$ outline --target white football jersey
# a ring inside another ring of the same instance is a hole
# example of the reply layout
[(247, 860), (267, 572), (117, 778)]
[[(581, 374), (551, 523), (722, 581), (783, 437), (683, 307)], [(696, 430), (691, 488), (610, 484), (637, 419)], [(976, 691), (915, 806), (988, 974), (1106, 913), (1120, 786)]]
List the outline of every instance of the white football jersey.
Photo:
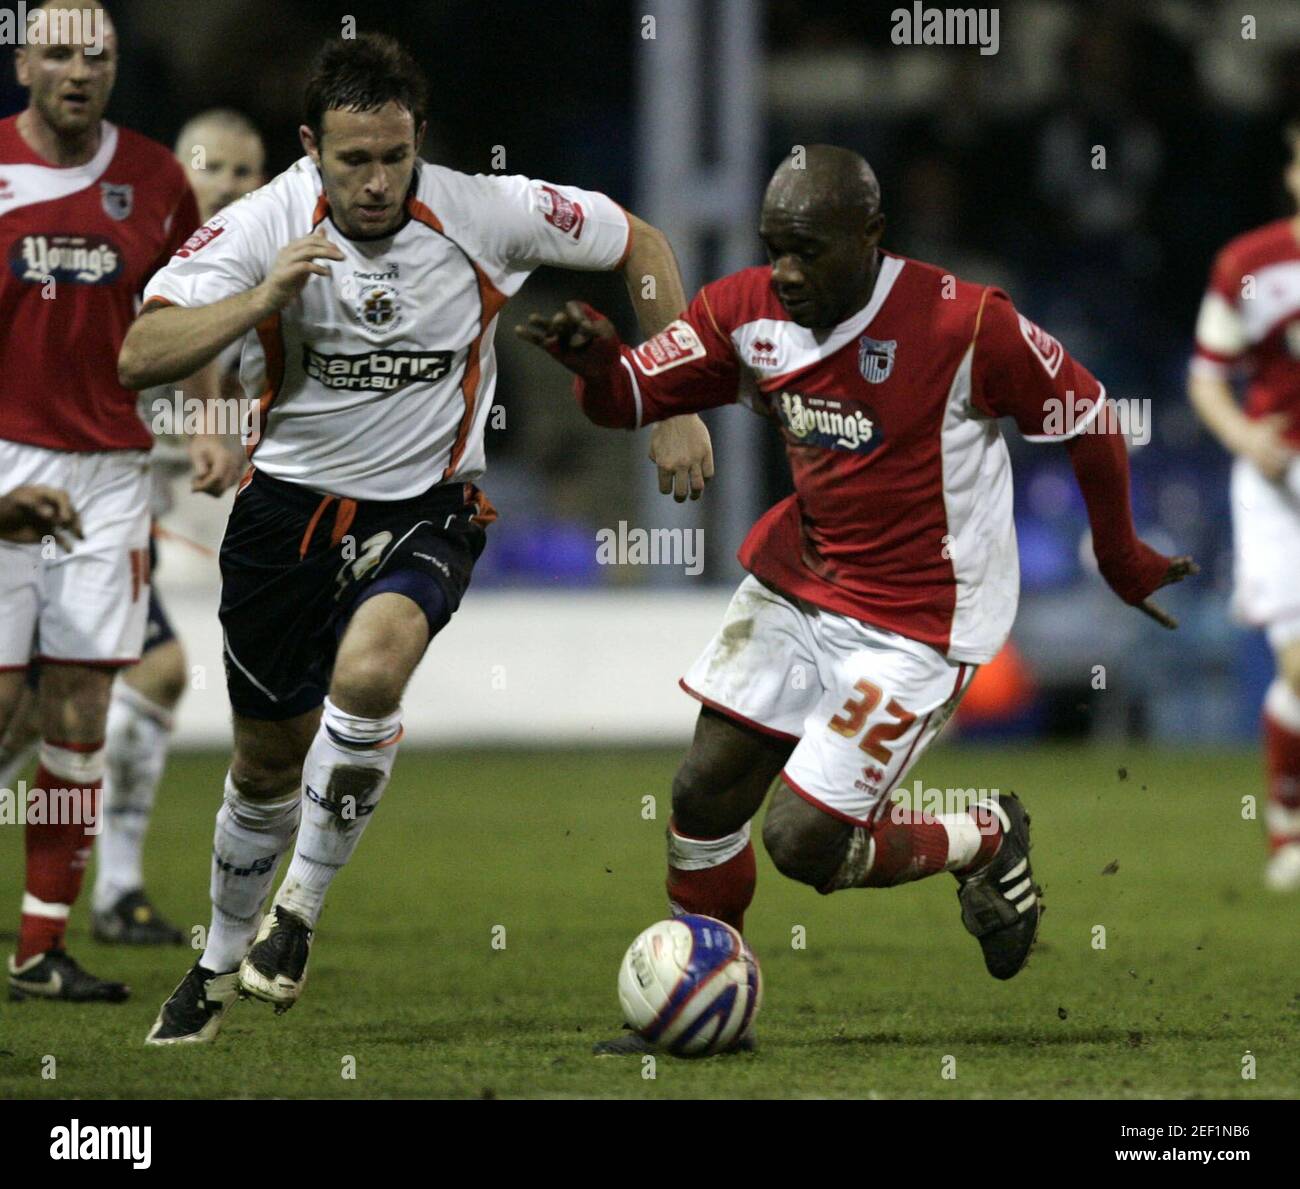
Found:
[(310, 278), (301, 296), (248, 334), (243, 345), (239, 377), (260, 424), (246, 428), (245, 443), (258, 469), (283, 480), (346, 498), (392, 500), (414, 497), (437, 483), (476, 480), (485, 471), (484, 434), (497, 378), (493, 341), (499, 311), (534, 269), (546, 264), (589, 271), (618, 268), (630, 246), (630, 224), (622, 209), (604, 195), (515, 176), (468, 175), (420, 161), (407, 202), (408, 221), (388, 238), (349, 240), (332, 223), (318, 171), (306, 156), (265, 186), (224, 209), (196, 232), (147, 285), (144, 299), (194, 307), (216, 303), (263, 282), (282, 247), (321, 228), (346, 259), (321, 261), (332, 275)]

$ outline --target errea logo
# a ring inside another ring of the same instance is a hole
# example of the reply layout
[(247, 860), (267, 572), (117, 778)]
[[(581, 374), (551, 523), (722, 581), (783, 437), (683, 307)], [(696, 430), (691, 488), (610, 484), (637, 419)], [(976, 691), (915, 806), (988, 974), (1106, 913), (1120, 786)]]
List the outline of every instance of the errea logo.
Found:
[(753, 367), (772, 368), (777, 366), (777, 346), (771, 339), (759, 337), (750, 346), (750, 362)]

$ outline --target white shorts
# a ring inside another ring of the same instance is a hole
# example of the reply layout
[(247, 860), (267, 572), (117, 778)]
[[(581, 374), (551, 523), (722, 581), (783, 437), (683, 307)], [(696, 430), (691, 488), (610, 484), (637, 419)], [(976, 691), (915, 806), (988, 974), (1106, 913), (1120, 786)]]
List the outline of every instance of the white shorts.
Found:
[(1232, 604), (1234, 615), (1244, 623), (1267, 628), (1270, 642), (1275, 649), (1300, 638), (1300, 492), (1283, 481), (1269, 482), (1251, 463), (1239, 458), (1233, 464), (1231, 488), (1234, 546), (1234, 588)]
[(680, 684), (704, 704), (763, 732), (797, 743), (782, 773), (787, 784), (802, 797), (838, 819), (857, 825), (868, 825), (882, 812), (891, 793), (948, 720), (978, 667), (949, 660), (934, 648), (881, 628), (787, 597), (750, 576), (744, 579), (730, 603), (721, 628)]
[(30, 660), (115, 666), (139, 660), (147, 619), (149, 571), (148, 546), (150, 533), (148, 459), (147, 451), (64, 452), (0, 440), (0, 483), (5, 491), (34, 483), (67, 490), (79, 514), (85, 539), (73, 542), (71, 553), (53, 545), (0, 543), (0, 670), (25, 668)]

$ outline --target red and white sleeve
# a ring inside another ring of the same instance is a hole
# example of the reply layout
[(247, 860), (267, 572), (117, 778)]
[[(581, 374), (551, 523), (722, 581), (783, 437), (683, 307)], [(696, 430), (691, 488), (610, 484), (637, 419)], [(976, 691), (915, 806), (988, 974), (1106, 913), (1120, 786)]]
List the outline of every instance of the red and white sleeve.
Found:
[(1211, 273), (1210, 282), (1201, 304), (1196, 324), (1194, 353), (1191, 364), (1191, 374), (1226, 380), (1234, 366), (1246, 352), (1248, 344), (1239, 304), (1242, 296), (1242, 270), (1234, 252), (1226, 248), (1219, 253)]
[(603, 382), (579, 377), (574, 389), (585, 414), (597, 424), (612, 427), (635, 428), (668, 418), (734, 403), (739, 396), (740, 363), (728, 335), (719, 326), (709, 301), (710, 285), (698, 293), (684, 313), (661, 332), (636, 347), (620, 346), (617, 358), (612, 358)]

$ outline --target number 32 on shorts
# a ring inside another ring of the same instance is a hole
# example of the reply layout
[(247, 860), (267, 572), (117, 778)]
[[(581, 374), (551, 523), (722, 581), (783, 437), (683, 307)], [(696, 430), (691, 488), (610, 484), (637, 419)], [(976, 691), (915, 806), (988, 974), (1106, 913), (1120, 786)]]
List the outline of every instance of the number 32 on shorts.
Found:
[[(861, 750), (878, 763), (887, 765), (892, 760), (893, 750), (886, 745), (904, 735), (916, 720), (916, 715), (902, 707), (896, 700), (891, 698), (885, 707), (885, 712), (897, 721), (884, 720), (874, 724), (859, 744)], [(847, 738), (856, 736), (883, 699), (882, 689), (862, 678), (853, 687), (862, 696), (846, 700), (841, 712), (832, 717), (828, 725), (835, 732)]]

